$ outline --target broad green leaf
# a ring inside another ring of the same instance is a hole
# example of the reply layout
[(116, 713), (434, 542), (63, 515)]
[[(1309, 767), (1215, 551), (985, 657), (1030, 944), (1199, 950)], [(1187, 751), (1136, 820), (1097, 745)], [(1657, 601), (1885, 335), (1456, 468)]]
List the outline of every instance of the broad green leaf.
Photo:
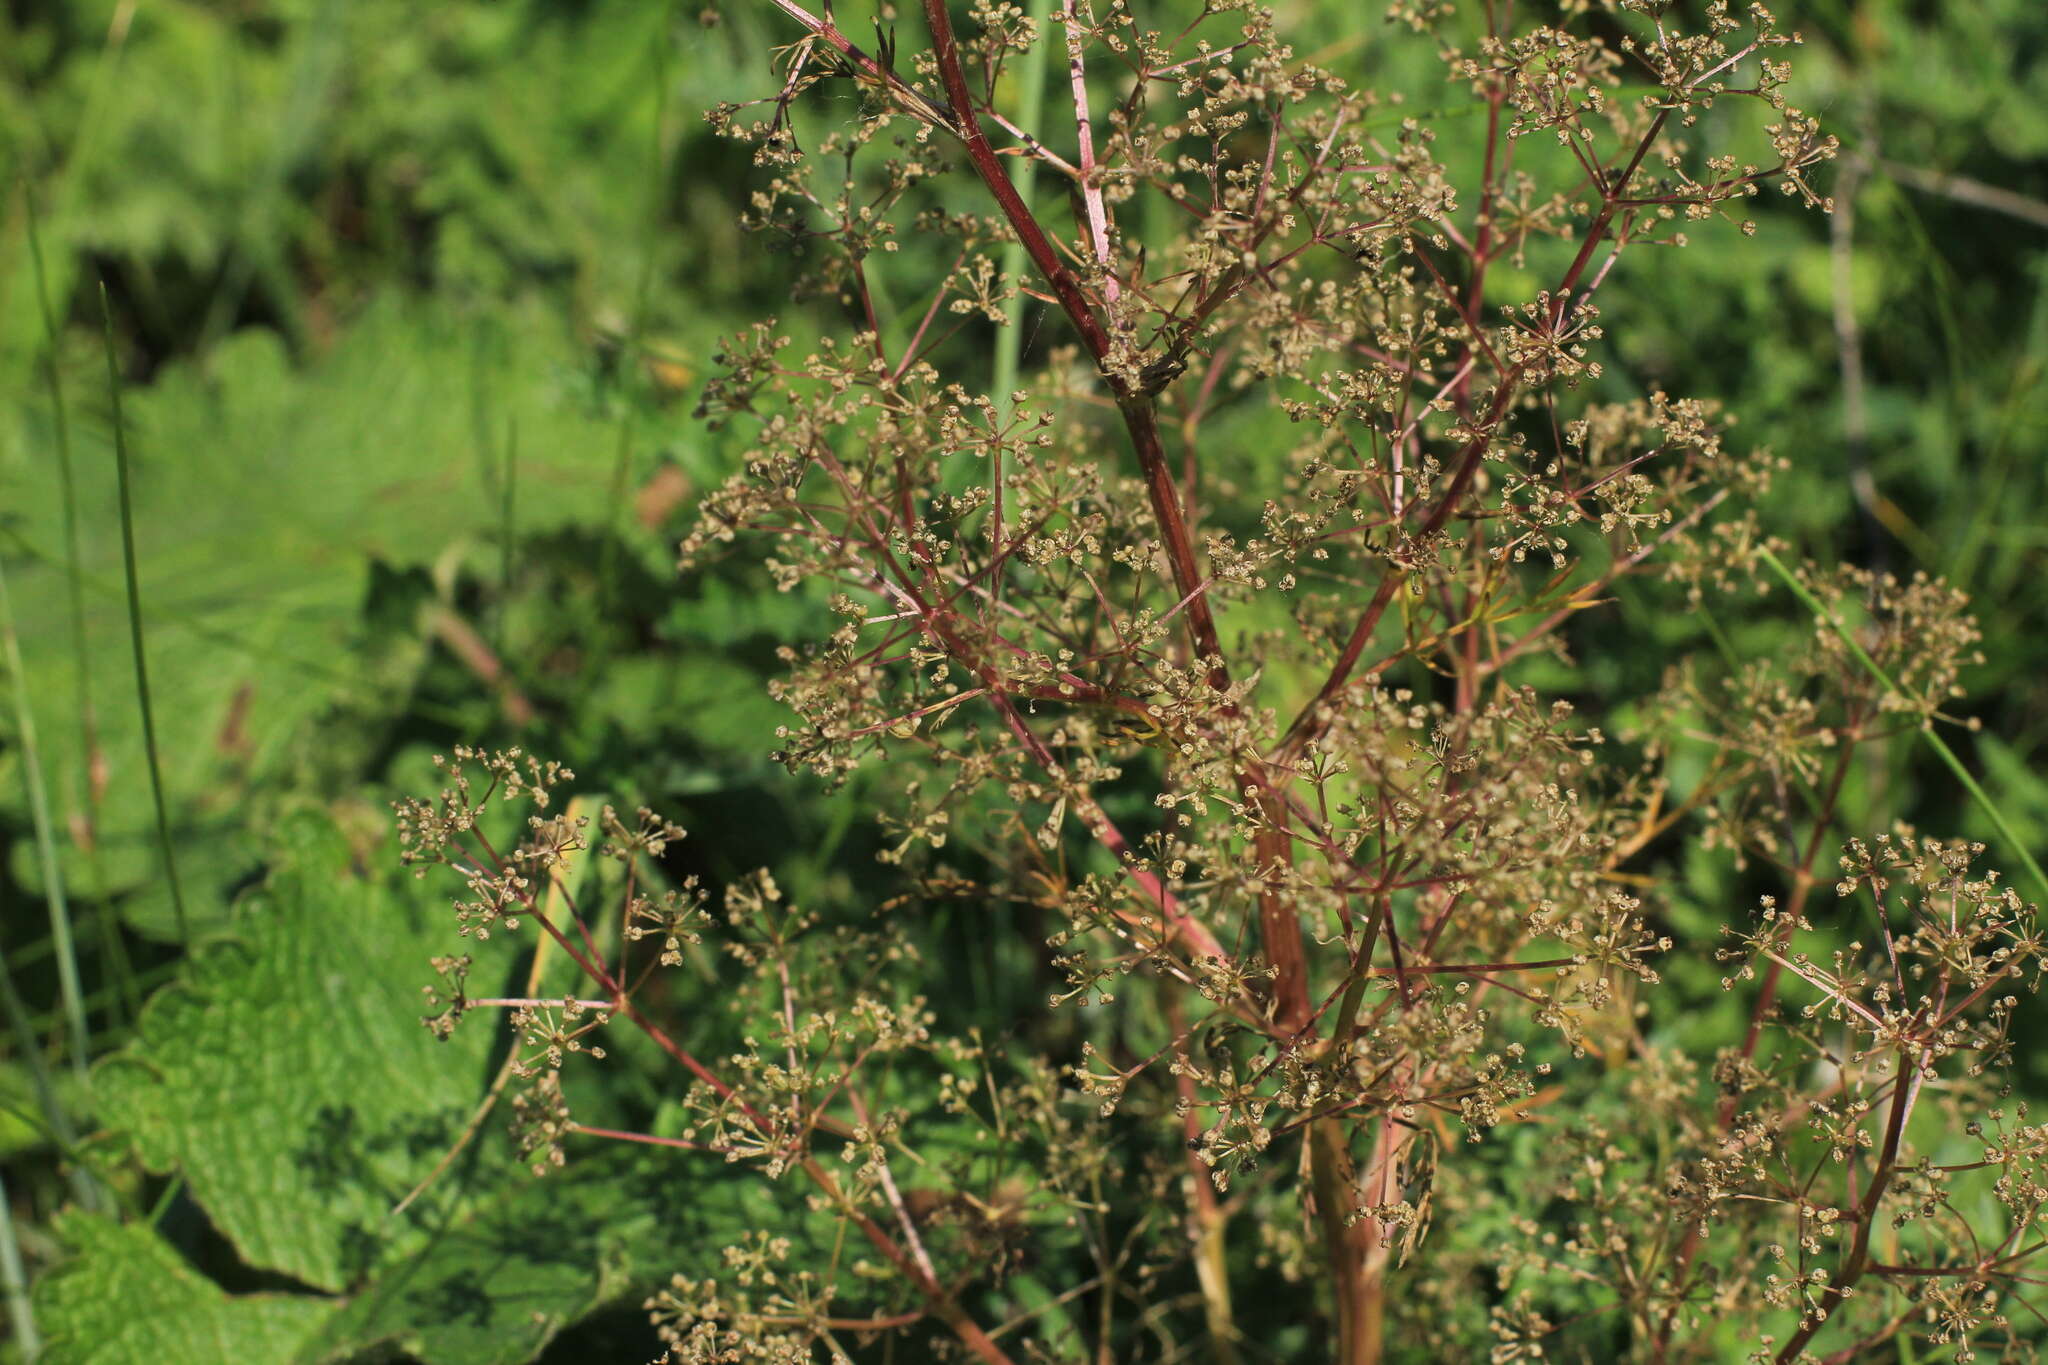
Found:
[[(379, 712), (409, 681), (364, 666), (379, 650), (418, 665), (388, 633), (371, 639), (360, 615), (373, 563), (451, 567), (486, 548), (498, 515), (479, 478), (470, 395), (481, 378), (493, 395), (491, 424), (519, 424), (524, 534), (600, 519), (608, 496), (616, 427), (562, 379), (582, 364), (574, 340), (538, 316), (501, 322), (511, 337), (479, 376), (478, 328), (453, 308), (395, 303), (371, 309), (315, 368), (296, 371), (271, 333), (237, 332), (202, 366), (177, 366), (131, 397), (139, 566), (164, 773), (175, 834), (204, 845), (185, 860), (189, 880), (234, 886), (257, 865), (264, 793), (283, 783), (344, 770), (375, 746), (353, 728), (326, 726), (335, 712)], [(106, 787), (91, 816), (101, 856), (95, 869), (74, 840), (66, 843), (69, 885), (121, 894), (145, 889), (156, 876), (153, 818), (133, 686), (105, 424), (93, 414), (74, 412), (86, 582), (87, 650)], [(87, 809), (73, 653), (66, 608), (53, 451), (33, 423), (23, 423), (12, 449), (0, 445), (0, 496), (10, 504), (23, 547), (20, 629), (56, 804), (68, 822)], [(152, 931), (162, 918), (146, 893), (124, 906), (133, 924)], [(16, 856), (13, 871), (31, 889), (41, 885), (30, 860)], [(0, 790), (0, 813), (15, 810), (20, 796)]]
[[(702, 293), (741, 287), (737, 273), (694, 274), (686, 297), (670, 287), (676, 258), (708, 241), (741, 259), (731, 214), (703, 195), (667, 202), (665, 165), (706, 132), (681, 112), (743, 93), (748, 77), (717, 50), (668, 41), (679, 7), (610, 0), (578, 7), (453, 5), (423, 17), (397, 0), (323, 0), (266, 9), (261, 23), (198, 8), (93, 4), (27, 20), (0, 83), (0, 170), (22, 169), (41, 208), (49, 291), (57, 309), (82, 517), (88, 651), (73, 658), (63, 585), (53, 415), (32, 363), (46, 348), (17, 217), (0, 242), (0, 490), (6, 553), (21, 558), (22, 631), (59, 815), (100, 847), (97, 867), (68, 843), (65, 875), (85, 895), (116, 895), (132, 927), (167, 937), (128, 661), (97, 327), (77, 328), (97, 272), (106, 272), (156, 372), (130, 399), (143, 590), (170, 807), (196, 901), (255, 872), (271, 794), (379, 751), (352, 727), (327, 725), (336, 706), (377, 713), (395, 690), (361, 668), (363, 580), (370, 562), (454, 568), (495, 532), (498, 503), (478, 471), (480, 439), (520, 432), (520, 536), (568, 525), (608, 528), (622, 410), (644, 408), (628, 446), (630, 472), (644, 472), (653, 448), (705, 479), (724, 471), (677, 409), (727, 318)], [(107, 788), (90, 796), (73, 679), (91, 677)], [(658, 383), (628, 339), (649, 262), (656, 266), (645, 341), (671, 361)], [(11, 873), (34, 893), (40, 876), (18, 852)], [(19, 814), (18, 794), (0, 786), (0, 820)]]
[(99, 1215), (73, 1213), (59, 1219), (55, 1230), (72, 1257), (38, 1284), (35, 1296), (36, 1319), (48, 1336), (42, 1365), (218, 1365), (222, 1362), (257, 1365), (292, 1359), (333, 1309), (331, 1301), (311, 1295), (263, 1294), (231, 1296), (200, 1274), (146, 1224), (122, 1225)]
[[(694, 1187), (703, 1164), (665, 1153), (614, 1153), (592, 1142), (566, 1171), (540, 1181), (510, 1154), (497, 1113), (476, 1142), (402, 1218), (388, 1212), (443, 1157), (472, 1111), (498, 1061), (490, 1019), (479, 1014), (441, 1044), (418, 1024), (428, 956), (453, 947), (440, 893), (429, 883), (363, 873), (364, 854), (327, 823), (305, 816), (288, 825), (266, 887), (237, 906), (231, 929), (199, 947), (182, 981), (153, 998), (138, 1024), (138, 1039), (97, 1072), (102, 1115), (152, 1170), (182, 1174), (194, 1198), (248, 1266), (289, 1275), (342, 1301), (322, 1300), (324, 1322), (284, 1354), (238, 1353), (200, 1359), (321, 1361), (394, 1345), (433, 1365), (492, 1365), (527, 1360), (568, 1323), (685, 1265), (711, 1272), (718, 1246), (765, 1218), (756, 1182), (719, 1177)], [(472, 989), (502, 977), (518, 943), (494, 939), (479, 956)]]
[(453, 1188), (439, 1188), (403, 1219), (388, 1212), (451, 1144), (488, 1079), (492, 1033), (483, 1021), (439, 1043), (418, 1023), (429, 955), (449, 949), (452, 934), (427, 918), (435, 893), (420, 882), (363, 876), (343, 835), (311, 818), (292, 823), (267, 887), (238, 906), (231, 931), (198, 949), (183, 979), (154, 998), (138, 1022), (138, 1040), (102, 1065), (97, 1077), (104, 1121), (127, 1134), (148, 1168), (182, 1173), (192, 1194), (247, 1263), (331, 1292), (345, 1291), (390, 1256), (420, 1247), (434, 1221), (447, 1216)]

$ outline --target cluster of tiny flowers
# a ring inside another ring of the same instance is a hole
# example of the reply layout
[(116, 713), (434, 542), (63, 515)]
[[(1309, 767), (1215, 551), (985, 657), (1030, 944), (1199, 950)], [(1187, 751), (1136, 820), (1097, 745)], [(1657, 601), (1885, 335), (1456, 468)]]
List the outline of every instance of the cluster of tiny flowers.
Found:
[[(456, 750), (439, 795), (398, 806), (405, 861), (455, 869), (458, 937), (538, 927), (591, 979), (591, 996), (513, 1002), (516, 1137), (537, 1170), (592, 1134), (569, 1118), (561, 1068), (604, 1058), (595, 1030), (631, 1023), (681, 1069), (652, 1142), (806, 1188), (788, 1224), (730, 1246), (715, 1280), (680, 1275), (645, 1302), (671, 1362), (794, 1365), (879, 1336), (987, 1364), (1064, 1357), (1046, 1308), (983, 1324), (1024, 1266), (1095, 1264), (1082, 1287), (1027, 1286), (1032, 1304), (1102, 1292), (1100, 1359), (1236, 1355), (1231, 1275), (1327, 1280), (1337, 1355), (1360, 1361), (1401, 1333), (1437, 1357), (1535, 1361), (1591, 1318), (1639, 1359), (1703, 1358), (1727, 1343), (1782, 1365), (1916, 1337), (1967, 1352), (2019, 1339), (2004, 1312), (2048, 1202), (2048, 1135), (2000, 1095), (2019, 1001), (2043, 970), (2033, 911), (1964, 847), (1904, 831), (1845, 847), (1834, 914), (1813, 906), (1856, 768), (1946, 717), (1979, 641), (1962, 596), (1938, 581), (1804, 568), (1795, 581), (1828, 618), (1765, 659), (1684, 658), (1609, 717), (1544, 692), (1618, 595), (1678, 609), (1767, 602), (1778, 554), (1756, 505), (1785, 461), (1737, 446), (1718, 403), (1658, 389), (1627, 399), (1603, 364), (1614, 296), (1649, 249), (1743, 239), (1761, 193), (1825, 209), (1812, 180), (1836, 144), (1787, 99), (1790, 34), (1762, 5), (1565, 4), (1512, 23), (1514, 6), (1393, 5), (1485, 113), (1482, 151), (1452, 156), (1428, 119), (1297, 54), (1251, 0), (1210, 3), (1158, 29), (1123, 0), (1067, 4), (1051, 26), (990, 0), (959, 31), (943, 3), (866, 47), (831, 14), (782, 5), (792, 35), (767, 98), (710, 115), (758, 170), (742, 222), (789, 252), (792, 303), (852, 318), (840, 335), (765, 321), (723, 342), (699, 408), (742, 452), (679, 546), (685, 569), (746, 551), (816, 628), (779, 646), (777, 762), (878, 799), (879, 859), (906, 890), (857, 915), (758, 869), (713, 886), (663, 867), (684, 830), (650, 810), (553, 808), (568, 771), (521, 754)], [(1723, 946), (1723, 984), (1750, 1016), (1743, 1043), (1691, 1058), (1652, 1026), (1695, 904), (1669, 862), (1671, 839), (1773, 888)], [(1038, 956), (1037, 1010), (1004, 1041), (941, 1033), (923, 953), (941, 909)], [(1035, 43), (1062, 56), (1062, 133), (1017, 126), (997, 99)], [(701, 974), (717, 1007), (658, 1021), (632, 991), (657, 969)], [(1049, 342), (1035, 371), (984, 393), (986, 328), (1016, 357), (1027, 313)], [(462, 959), (437, 959), (428, 1026), (443, 1035), (474, 1010)], [(1534, 1180), (1503, 1190), (1480, 1155), (1515, 1148), (1535, 1124), (1546, 1154)], [(618, 900), (586, 914), (563, 875), (590, 841)], [(1962, 1116), (1982, 1159), (1937, 1162), (1934, 1114)], [(502, 853), (488, 838), (492, 797), (530, 808)], [(1755, 110), (1754, 161), (1715, 145), (1742, 110)], [(1025, 168), (1065, 196), (1018, 194)]]

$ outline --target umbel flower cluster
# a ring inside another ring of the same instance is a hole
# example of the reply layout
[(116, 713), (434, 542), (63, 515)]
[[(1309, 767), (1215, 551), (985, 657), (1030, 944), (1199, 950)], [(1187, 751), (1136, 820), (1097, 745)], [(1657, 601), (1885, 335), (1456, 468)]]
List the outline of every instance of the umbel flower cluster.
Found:
[[(1625, 596), (1679, 610), (1755, 600), (1772, 542), (1755, 507), (1781, 461), (1728, 443), (1729, 417), (1707, 398), (1621, 391), (1600, 369), (1601, 303), (1695, 235), (1737, 252), (1759, 194), (1825, 208), (1810, 178), (1835, 144), (1786, 99), (1791, 35), (1762, 6), (1603, 4), (1399, 3), (1371, 40), (1435, 54), (1467, 114), (1455, 135), (1291, 48), (1264, 8), (1064, 1), (1041, 21), (1006, 3), (853, 16), (771, 0), (787, 36), (767, 99), (710, 115), (759, 168), (745, 222), (786, 249), (798, 301), (845, 326), (802, 345), (773, 320), (727, 342), (701, 412), (746, 445), (741, 469), (703, 499), (682, 563), (745, 552), (818, 611), (818, 632), (783, 648), (781, 761), (874, 794), (904, 893), (851, 917), (794, 906), (767, 871), (716, 889), (663, 872), (672, 823), (553, 802), (568, 773), (517, 754), (458, 753), (439, 797), (401, 807), (407, 859), (454, 869), (461, 934), (536, 933), (587, 977), (581, 998), (516, 1000), (515, 1127), (539, 1170), (603, 1136), (670, 1146), (679, 1162), (745, 1164), (792, 1195), (778, 1224), (648, 1301), (674, 1362), (1398, 1359), (1856, 1360), (1896, 1338), (2020, 1356), (2048, 1136), (2000, 1092), (2018, 1000), (2042, 967), (2033, 911), (1965, 848), (1908, 831), (1843, 842), (1853, 775), (1939, 720), (1977, 641), (1962, 599), (1940, 583), (1807, 568), (1799, 580), (1889, 676), (1882, 684), (1826, 628), (1768, 659), (1674, 660), (1661, 685), (1592, 716), (1572, 646)], [(934, 1027), (922, 927), (964, 907), (982, 934), (1024, 941), (1042, 967), (1031, 1020), (948, 1034)], [(619, 1134), (577, 1122), (560, 1079), (627, 1025), (677, 1065), (680, 1085), (660, 1131)], [(1743, 1042), (1702, 1057), (1656, 1024), (1669, 961), (1719, 953)], [(1719, 907), (1732, 936), (1675, 938), (1673, 843), (1772, 886), (1761, 908)], [(691, 1042), (657, 983), (719, 950), (735, 1039)], [(565, 868), (592, 844), (621, 865), (611, 909), (580, 904)], [(465, 959), (442, 959), (431, 1027), (463, 1018)], [(501, 851), (493, 802), (529, 812)], [(1839, 906), (1814, 904), (1840, 852)]]

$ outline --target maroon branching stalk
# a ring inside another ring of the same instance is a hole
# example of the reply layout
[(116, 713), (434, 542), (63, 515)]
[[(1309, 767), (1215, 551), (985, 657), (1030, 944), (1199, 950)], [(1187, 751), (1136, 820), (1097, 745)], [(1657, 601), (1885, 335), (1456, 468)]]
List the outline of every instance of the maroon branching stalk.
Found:
[[(514, 853), (493, 852), (465, 783), (402, 812), (411, 852), (465, 872), (464, 932), (532, 920), (592, 983), (587, 1001), (510, 1000), (529, 1051), (518, 1123), (546, 1162), (568, 1137), (632, 1140), (802, 1175), (882, 1262), (859, 1273), (777, 1231), (728, 1250), (720, 1280), (679, 1279), (649, 1302), (678, 1362), (806, 1359), (849, 1335), (943, 1330), (978, 1359), (1049, 1350), (1050, 1328), (1005, 1288), (1027, 1248), (1079, 1235), (1094, 1273), (1059, 1288), (1099, 1360), (1145, 1359), (1153, 1321), (1239, 1360), (1237, 1279), (1264, 1258), (1326, 1286), (1331, 1359), (1462, 1358), (1477, 1348), (1450, 1328), (1486, 1304), (1496, 1360), (1527, 1359), (1576, 1323), (1548, 1306), (1595, 1283), (1638, 1359), (1706, 1358), (1719, 1320), (1741, 1322), (1763, 1360), (1855, 1351), (1913, 1329), (1896, 1295), (1930, 1307), (1952, 1341), (2010, 1331), (1983, 1286), (2015, 1282), (2042, 1187), (2025, 1175), (2048, 1141), (1998, 1108), (1982, 1164), (1936, 1166), (1919, 1136), (1934, 1096), (1978, 1096), (2040, 957), (2027, 910), (1956, 848), (1907, 834), (1847, 853), (1844, 887), (1874, 892), (1876, 925), (1821, 952), (1808, 903), (1865, 759), (1940, 712), (1976, 642), (1962, 599), (1938, 583), (1809, 573), (1812, 593), (1860, 620), (1901, 691), (1881, 694), (1830, 634), (1741, 670), (1683, 663), (1611, 728), (1532, 685), (1571, 661), (1572, 628), (1625, 592), (1698, 606), (1757, 593), (1758, 497), (1781, 462), (1723, 448), (1729, 421), (1709, 399), (1623, 393), (1600, 371), (1601, 300), (1645, 248), (1675, 249), (1768, 188), (1821, 207), (1808, 177), (1835, 145), (1785, 100), (1787, 35), (1764, 9), (1707, 5), (1696, 32), (1657, 0), (1623, 0), (1559, 26), (1518, 22), (1513, 5), (1396, 4), (1396, 29), (1428, 30), (1478, 113), (1462, 145), (1293, 53), (1260, 8), (1210, 4), (1151, 30), (1127, 7), (1065, 0), (1048, 34), (1012, 6), (922, 1), (922, 46), (892, 28), (856, 45), (841, 13), (772, 0), (794, 34), (769, 99), (711, 113), (762, 172), (744, 222), (798, 246), (795, 297), (834, 321), (801, 357), (772, 320), (726, 342), (701, 415), (744, 432), (742, 467), (703, 499), (683, 564), (754, 545), (774, 585), (816, 604), (819, 636), (783, 648), (781, 761), (835, 784), (875, 767), (890, 861), (907, 880), (860, 941), (787, 903), (767, 872), (725, 889), (722, 919), (695, 883), (651, 891), (669, 824), (607, 815), (603, 842), (627, 869), (617, 917), (543, 906), (582, 829), (538, 813)], [(1786, 901), (1739, 923), (1730, 988), (1760, 973), (1748, 1037), (1705, 1074), (1648, 1028), (1676, 883), (1657, 850), (1668, 832), (1782, 877)], [(1050, 1009), (999, 1059), (980, 1038), (934, 1039), (912, 928), (949, 898), (1041, 952)], [(555, 1077), (601, 1015), (631, 1022), (691, 1078), (685, 1131), (634, 1135), (575, 1123)], [(710, 940), (731, 958), (745, 1047), (711, 1068), (639, 992), (653, 972), (685, 968)], [(1018, 395), (984, 394), (982, 332), (1023, 295), (1048, 316), (1041, 370)], [(1521, 1123), (1551, 1123), (1560, 1160), (1508, 1191), (1454, 1153)], [(1073, 132), (1018, 127), (1007, 103), (1014, 57), (1053, 42)], [(1946, 1187), (1993, 1169), (2010, 1227), (1956, 1239)], [(1477, 1249), (1429, 1232), (1492, 1200), (1527, 1236)], [(1117, 1251), (1110, 1215), (1145, 1228), (1163, 1201), (1182, 1207), (1186, 1237)], [(472, 753), (508, 795), (542, 799), (559, 774)], [(1068, 186), (1066, 212), (1033, 211), (1009, 176), (1019, 159)], [(1715, 148), (1745, 134), (1771, 148), (1757, 163)], [(1187, 1302), (1146, 1299), (1176, 1273), (1194, 1286)], [(1062, 1111), (1063, 1086), (1096, 1100), (1090, 1120)], [(997, 260), (1015, 242), (1031, 269), (1010, 280)]]

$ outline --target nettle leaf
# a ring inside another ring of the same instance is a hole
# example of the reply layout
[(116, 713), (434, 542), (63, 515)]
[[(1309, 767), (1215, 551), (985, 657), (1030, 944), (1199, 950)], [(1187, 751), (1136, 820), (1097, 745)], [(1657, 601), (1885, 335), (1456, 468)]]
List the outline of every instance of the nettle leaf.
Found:
[[(618, 428), (576, 384), (589, 355), (533, 311), (508, 311), (487, 327), (452, 307), (389, 300), (370, 307), (314, 366), (296, 368), (274, 334), (253, 329), (233, 334), (201, 362), (175, 363), (127, 400), (138, 556), (160, 755), (175, 834), (206, 846), (185, 862), (196, 900), (239, 883), (258, 865), (269, 795), (376, 750), (366, 741), (345, 755), (324, 724), (336, 711), (383, 714), (393, 679), (365, 674), (362, 611), (371, 565), (455, 567), (466, 554), (487, 554), (500, 514), (480, 475), (472, 391), (489, 391), (494, 439), (515, 424), (520, 434), (520, 535), (605, 520)], [(104, 789), (89, 801), (64, 571), (56, 456), (47, 422), (0, 406), (0, 490), (20, 539), (19, 629), (58, 816), (82, 829), (86, 811), (101, 854), (95, 865), (75, 838), (64, 842), (66, 884), (120, 896), (130, 925), (161, 938), (175, 933), (157, 884), (153, 807), (133, 682), (109, 427), (94, 403), (77, 403), (72, 423), (79, 500), (86, 642)], [(33, 858), (15, 853), (12, 872), (30, 890), (41, 888)], [(19, 783), (0, 788), (0, 814), (19, 815)], [(74, 392), (104, 398), (83, 369), (69, 377)]]
[[(138, 1040), (99, 1069), (101, 1113), (153, 1171), (176, 1173), (246, 1263), (346, 1298), (301, 1349), (306, 1359), (327, 1359), (379, 1343), (397, 1343), (435, 1365), (524, 1360), (564, 1326), (648, 1279), (668, 1272), (673, 1248), (730, 1239), (743, 1220), (693, 1229), (671, 1214), (682, 1167), (653, 1157), (594, 1159), (541, 1182), (511, 1158), (495, 1115), (476, 1144), (402, 1217), (389, 1211), (447, 1152), (494, 1073), (500, 1036), (481, 1015), (440, 1043), (418, 1024), (427, 956), (449, 946), (432, 883), (364, 874), (342, 832), (308, 817), (290, 824), (267, 885), (236, 908), (232, 930), (198, 949), (184, 979), (152, 1000), (138, 1024)], [(509, 970), (518, 944), (478, 955), (475, 983)], [(692, 1219), (711, 1216), (695, 1193)], [(236, 1352), (212, 1359), (284, 1358)]]
[(333, 1309), (332, 1301), (314, 1296), (282, 1294), (229, 1295), (204, 1277), (146, 1225), (122, 1225), (99, 1215), (72, 1213), (57, 1220), (56, 1233), (73, 1254), (62, 1268), (39, 1281), (35, 1295), (36, 1320), (49, 1337), (40, 1360), (47, 1365), (217, 1365), (220, 1361), (264, 1362), (292, 1359)]
[(183, 980), (155, 997), (138, 1023), (139, 1040), (101, 1067), (98, 1089), (107, 1123), (129, 1134), (141, 1159), (154, 1171), (181, 1171), (191, 1191), (247, 1262), (336, 1293), (361, 1280), (391, 1245), (413, 1246), (425, 1235), (420, 1220), (391, 1220), (387, 1214), (454, 1139), (489, 1078), (489, 1028), (460, 1029), (448, 1043), (437, 1042), (418, 1022), (428, 959), (444, 935), (425, 924), (431, 891), (406, 896), (355, 869), (347, 841), (326, 825), (308, 819), (289, 828), (268, 886), (238, 907), (232, 932), (198, 950)]

